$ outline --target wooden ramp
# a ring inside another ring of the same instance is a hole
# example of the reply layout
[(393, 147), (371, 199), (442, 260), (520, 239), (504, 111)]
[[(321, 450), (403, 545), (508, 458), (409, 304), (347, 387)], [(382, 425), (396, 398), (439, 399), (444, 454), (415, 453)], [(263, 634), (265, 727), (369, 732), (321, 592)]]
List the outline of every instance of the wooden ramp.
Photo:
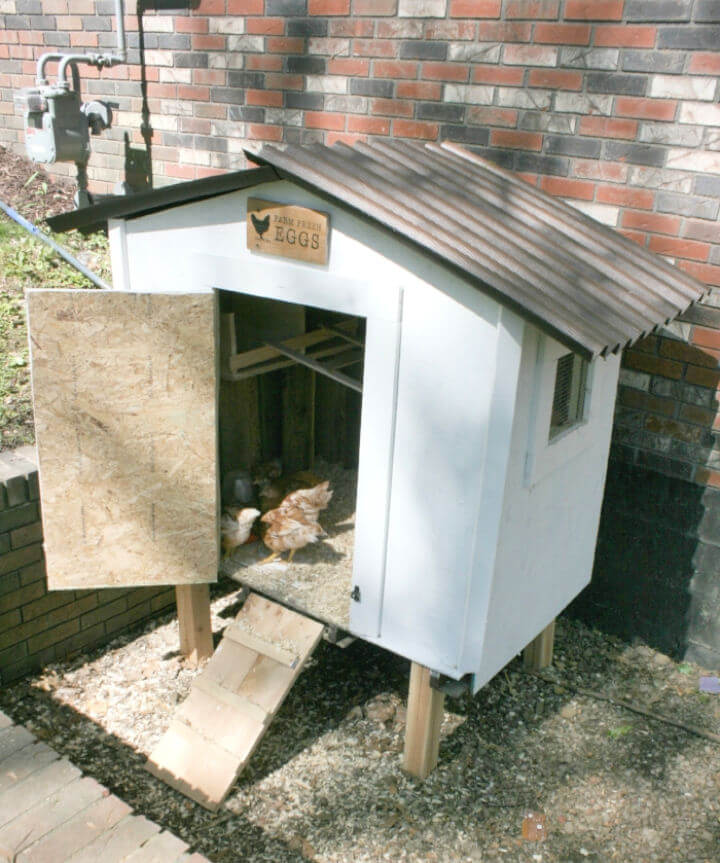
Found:
[(172, 787), (211, 810), (218, 808), (248, 761), (321, 636), (324, 625), (252, 593), (233, 622), (226, 627), (220, 645), (201, 673), (194, 680), (188, 697), (179, 708), (168, 730), (149, 758), (145, 768)]

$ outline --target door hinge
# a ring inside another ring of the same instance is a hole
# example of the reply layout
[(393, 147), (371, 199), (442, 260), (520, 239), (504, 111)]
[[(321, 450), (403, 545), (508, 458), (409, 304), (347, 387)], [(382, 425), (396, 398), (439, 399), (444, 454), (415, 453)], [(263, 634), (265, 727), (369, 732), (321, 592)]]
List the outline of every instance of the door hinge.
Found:
[(355, 585), (351, 593), (351, 599), (357, 602), (361, 602), (361, 593), (359, 585)]

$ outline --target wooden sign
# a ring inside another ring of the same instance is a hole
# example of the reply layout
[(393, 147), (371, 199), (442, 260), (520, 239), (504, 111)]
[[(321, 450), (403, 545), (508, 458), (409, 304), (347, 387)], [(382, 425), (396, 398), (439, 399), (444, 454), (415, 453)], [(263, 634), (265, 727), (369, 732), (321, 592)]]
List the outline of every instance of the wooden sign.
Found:
[(249, 197), (248, 202), (247, 233), (247, 248), (253, 251), (320, 264), (327, 264), (328, 254), (329, 215), (304, 207), (277, 203)]

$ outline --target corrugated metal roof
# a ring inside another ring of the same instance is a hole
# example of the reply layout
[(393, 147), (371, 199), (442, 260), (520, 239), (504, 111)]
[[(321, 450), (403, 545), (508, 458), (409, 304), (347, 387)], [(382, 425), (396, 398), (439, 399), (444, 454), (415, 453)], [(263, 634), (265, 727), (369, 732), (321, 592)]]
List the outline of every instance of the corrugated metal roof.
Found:
[(614, 231), (458, 145), (416, 143), (404, 141), (376, 141), (354, 145), (263, 147), (252, 160), (273, 166), (280, 175), (293, 179), (387, 226), (470, 277), (498, 299), (509, 304), (566, 343), (594, 355), (616, 350), (675, 318), (708, 290), (702, 283)]

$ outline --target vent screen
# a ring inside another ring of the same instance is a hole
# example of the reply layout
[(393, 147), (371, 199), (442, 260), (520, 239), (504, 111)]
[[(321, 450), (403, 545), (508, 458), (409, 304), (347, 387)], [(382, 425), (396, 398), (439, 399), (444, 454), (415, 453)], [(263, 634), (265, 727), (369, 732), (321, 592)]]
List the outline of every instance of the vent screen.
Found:
[(551, 440), (559, 434), (580, 422), (583, 418), (588, 366), (587, 361), (577, 354), (569, 353), (559, 358), (557, 362), (554, 393), (549, 436)]

